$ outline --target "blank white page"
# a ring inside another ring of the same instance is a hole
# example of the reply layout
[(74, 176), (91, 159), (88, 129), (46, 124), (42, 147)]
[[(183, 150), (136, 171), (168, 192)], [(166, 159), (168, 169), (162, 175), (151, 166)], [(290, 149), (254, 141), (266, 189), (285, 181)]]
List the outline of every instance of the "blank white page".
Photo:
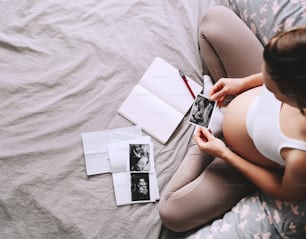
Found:
[(136, 125), (140, 125), (144, 131), (162, 143), (166, 143), (169, 138), (175, 130), (185, 115), (181, 113), (154, 95), (144, 88), (137, 84), (132, 91), (123, 103), (119, 109), (118, 112)]
[[(156, 57), (143, 76), (139, 82), (139, 84), (163, 100), (183, 114), (186, 114), (192, 104), (194, 100), (192, 96), (180, 75), (178, 69), (177, 69), (159, 57)], [(194, 93), (196, 95), (202, 90), (202, 86), (193, 80), (186, 76), (188, 82)]]

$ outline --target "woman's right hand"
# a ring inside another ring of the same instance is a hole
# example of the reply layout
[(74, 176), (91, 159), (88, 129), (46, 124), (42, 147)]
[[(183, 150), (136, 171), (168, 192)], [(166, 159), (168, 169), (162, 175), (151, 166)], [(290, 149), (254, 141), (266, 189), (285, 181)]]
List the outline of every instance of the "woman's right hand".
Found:
[(215, 84), (211, 90), (210, 92), (210, 96), (212, 100), (217, 101), (218, 106), (221, 106), (224, 101), (228, 95), (229, 96), (236, 95), (243, 91), (243, 85), (244, 81), (243, 78), (220, 78)]
[(239, 78), (221, 78), (217, 81), (213, 87), (210, 92), (210, 95), (211, 99), (217, 101), (218, 106), (221, 106), (226, 97), (229, 96), (237, 95), (242, 92), (251, 88), (259, 86), (263, 84), (263, 77), (262, 73), (257, 73), (245, 77)]

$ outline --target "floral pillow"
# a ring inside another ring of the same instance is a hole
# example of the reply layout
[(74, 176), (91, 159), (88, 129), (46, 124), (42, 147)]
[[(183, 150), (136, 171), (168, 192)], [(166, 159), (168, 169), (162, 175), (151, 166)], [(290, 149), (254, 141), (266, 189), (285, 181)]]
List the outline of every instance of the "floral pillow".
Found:
[(273, 36), (278, 32), (297, 26), (306, 26), (306, 0), (229, 0), (229, 6), (250, 28), (256, 35), (260, 41), (264, 44)]

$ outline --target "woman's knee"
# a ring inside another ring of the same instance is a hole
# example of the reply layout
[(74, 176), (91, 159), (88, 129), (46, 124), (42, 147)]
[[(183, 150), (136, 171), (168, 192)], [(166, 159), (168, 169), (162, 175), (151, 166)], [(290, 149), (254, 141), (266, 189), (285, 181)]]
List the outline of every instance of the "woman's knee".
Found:
[(233, 13), (228, 8), (221, 6), (217, 6), (208, 9), (202, 17), (200, 22), (199, 31), (199, 40), (200, 54), (202, 59), (207, 67), (210, 74), (215, 82), (220, 78), (228, 76), (224, 65), (223, 60), (218, 48), (222, 49), (222, 45), (224, 41), (224, 35), (223, 30), (224, 26), (223, 21), (225, 21), (224, 16), (230, 15)]
[[(246, 24), (231, 10), (222, 6), (217, 6), (208, 9), (202, 17), (199, 28), (199, 36), (200, 54), (212, 77), (215, 81), (222, 77), (241, 77), (259, 72), (261, 70), (262, 60), (262, 55), (263, 47), (254, 34)], [(248, 57), (244, 57), (247, 51)]]
[(171, 202), (168, 203), (160, 203), (159, 206), (159, 213), (162, 224), (171, 230), (177, 232), (184, 232), (189, 230), (193, 227), (187, 223), (186, 220), (182, 214), (180, 208), (176, 208)]
[(209, 8), (204, 14), (201, 19), (200, 24), (199, 32), (200, 34), (200, 39), (202, 35), (203, 36), (210, 37), (218, 36), (218, 31), (223, 30), (219, 27), (223, 28), (224, 24), (230, 20), (237, 17), (231, 10), (223, 6), (214, 6), (216, 7)]
[(216, 205), (208, 204), (201, 200), (202, 197), (196, 197), (197, 200), (192, 200), (192, 196), (187, 193), (184, 197), (183, 194), (177, 195), (179, 194), (172, 195), (171, 194), (162, 196), (159, 204), (159, 212), (160, 218), (164, 226), (176, 232), (185, 232), (194, 229), (194, 228), (207, 223), (211, 221), (212, 218), (215, 218), (211, 212), (215, 210), (214, 209)]
[(205, 12), (201, 18), (200, 22), (200, 26), (199, 30), (200, 32), (209, 34), (210, 33), (215, 34), (219, 32), (222, 33), (225, 29), (227, 32), (231, 32), (231, 29), (228, 29), (228, 26), (232, 26), (231, 25), (241, 21), (239, 18), (233, 11), (226, 7), (222, 6), (216, 6), (210, 8)]

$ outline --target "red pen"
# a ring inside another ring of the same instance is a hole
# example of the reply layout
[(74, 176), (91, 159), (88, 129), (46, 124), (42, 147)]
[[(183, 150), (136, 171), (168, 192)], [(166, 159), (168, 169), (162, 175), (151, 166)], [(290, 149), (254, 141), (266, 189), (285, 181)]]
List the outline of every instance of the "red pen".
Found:
[(179, 69), (179, 71), (180, 75), (188, 89), (194, 99), (196, 98), (195, 95), (192, 90), (185, 75), (183, 71)]

